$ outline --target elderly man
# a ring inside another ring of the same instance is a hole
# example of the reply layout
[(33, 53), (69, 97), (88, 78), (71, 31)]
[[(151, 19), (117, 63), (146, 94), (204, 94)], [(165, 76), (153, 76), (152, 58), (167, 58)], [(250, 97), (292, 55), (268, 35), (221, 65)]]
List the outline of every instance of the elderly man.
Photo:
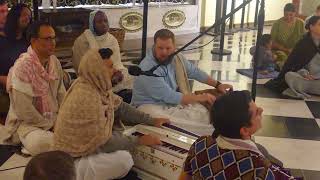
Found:
[(81, 59), (86, 52), (90, 49), (110, 48), (114, 52), (111, 58), (113, 62), (115, 69), (119, 70), (118, 74), (122, 79), (122, 81), (113, 87), (113, 92), (122, 97), (125, 102), (130, 103), (132, 94), (132, 81), (133, 81), (132, 77), (128, 74), (128, 70), (123, 65), (121, 61), (120, 48), (117, 40), (114, 36), (109, 33), (109, 25), (107, 17), (104, 12), (100, 11), (94, 11), (90, 13), (89, 22), (89, 28), (76, 39), (74, 43), (73, 50), (73, 57), (72, 59), (74, 68), (78, 73), (78, 69)]
[(63, 84), (63, 72), (59, 60), (53, 55), (55, 48), (55, 31), (48, 23), (36, 22), (31, 27), (30, 31), (31, 41), (31, 45), (26, 52), (21, 55), (9, 72), (7, 83), (7, 88), (10, 98), (10, 106), (5, 126), (0, 126), (0, 140), (7, 144), (17, 144), (22, 143), (23, 147), (22, 153), (34, 155), (50, 150), (53, 139), (53, 134), (51, 131), (54, 125), (59, 107), (65, 94), (65, 88)]
[(184, 58), (183, 54), (179, 54), (172, 59), (167, 59), (175, 50), (175, 36), (170, 30), (162, 29), (155, 33), (154, 40), (154, 45), (139, 66), (144, 71), (149, 70), (159, 64), (162, 64), (153, 72), (160, 77), (138, 76), (134, 83), (132, 103), (135, 106), (140, 110), (153, 115), (160, 115), (169, 118), (173, 123), (185, 128), (196, 133), (203, 134), (207, 133), (212, 130), (209, 124), (209, 114), (206, 108), (198, 103), (208, 103), (213, 104), (215, 97), (209, 94), (196, 95), (191, 93), (191, 89), (188, 80), (193, 79), (211, 86), (219, 90), (220, 92), (225, 93), (227, 89), (231, 89), (233, 86), (226, 84), (221, 84), (220, 82), (213, 79), (204, 72), (199, 69), (193, 64)]

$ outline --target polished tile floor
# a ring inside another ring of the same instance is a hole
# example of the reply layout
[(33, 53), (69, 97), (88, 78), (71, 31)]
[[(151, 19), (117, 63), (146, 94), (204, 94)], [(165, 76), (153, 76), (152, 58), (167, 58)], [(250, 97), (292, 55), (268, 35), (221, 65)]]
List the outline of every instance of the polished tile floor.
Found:
[[(308, 180), (320, 180), (320, 159), (318, 158), (320, 153), (320, 97), (315, 96), (308, 100), (299, 100), (289, 99), (266, 89), (263, 85), (268, 79), (259, 79), (256, 89), (257, 93), (256, 103), (264, 109), (263, 127), (255, 136), (256, 142), (265, 146), (268, 151), (283, 162), (286, 167), (291, 169), (294, 175), (303, 177)], [(255, 43), (255, 37), (256, 31), (234, 33), (234, 36), (225, 36), (225, 48), (232, 51), (232, 55), (221, 57), (211, 54), (211, 50), (219, 46), (219, 41), (215, 40), (202, 48), (184, 52), (185, 56), (196, 64), (203, 70), (215, 78), (223, 82), (232, 84), (236, 90), (251, 89), (252, 81), (251, 79), (237, 73), (236, 69), (250, 68), (251, 64), (251, 56), (249, 52), (250, 47)], [(13, 147), (0, 146), (0, 170), (13, 167), (24, 166), (30, 158), (23, 157), (17, 154), (18, 149)], [(125, 42), (122, 53), (125, 64), (132, 64), (132, 61), (139, 60), (141, 43), (140, 41), (129, 40)], [(14, 169), (15, 170), (0, 171), (0, 179), (17, 180), (21, 180), (24, 168)], [(195, 48), (206, 44), (215, 37), (206, 35), (188, 48)], [(197, 35), (193, 34), (191, 35), (177, 36), (177, 42), (179, 48)], [(193, 82), (193, 90), (199, 90), (209, 87), (197, 82)], [(264, 33), (270, 33), (270, 27), (266, 27)], [(148, 39), (148, 47), (152, 46), (152, 39)], [(64, 65), (67, 69), (70, 64), (66, 62)], [(64, 61), (68, 61), (68, 55), (66, 55)]]

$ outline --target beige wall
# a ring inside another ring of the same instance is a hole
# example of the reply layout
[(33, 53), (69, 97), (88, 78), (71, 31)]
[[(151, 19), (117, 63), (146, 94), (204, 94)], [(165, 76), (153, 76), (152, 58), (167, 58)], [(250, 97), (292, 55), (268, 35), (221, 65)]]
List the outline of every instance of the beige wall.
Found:
[(320, 0), (302, 0), (300, 3), (301, 9), (300, 7), (301, 13), (302, 15), (309, 16), (314, 13), (317, 6), (320, 5)]
[[(266, 4), (266, 9), (265, 7), (266, 12), (266, 16), (265, 20), (268, 21), (275, 20), (283, 16), (283, 8), (286, 3), (292, 2), (292, 0), (265, 0)], [(201, 13), (202, 14), (201, 18), (201, 22), (204, 22), (200, 25), (202, 26), (206, 26), (206, 27), (211, 25), (214, 23), (215, 19), (216, 0), (202, 0), (202, 4)], [(248, 14), (248, 6), (245, 8), (247, 8), (245, 18), (245, 22), (246, 22), (248, 18), (249, 22), (253, 22), (254, 21), (254, 17), (256, 0), (252, 0), (249, 7), (250, 11), (249, 12), (249, 17)], [(235, 23), (238, 24), (241, 22), (241, 10), (235, 14)], [(231, 0), (228, 0), (228, 4), (227, 13), (230, 12), (231, 8)], [(244, 0), (236, 0), (236, 7), (240, 5), (243, 1)], [(313, 1), (311, 0), (305, 0), (308, 1)]]

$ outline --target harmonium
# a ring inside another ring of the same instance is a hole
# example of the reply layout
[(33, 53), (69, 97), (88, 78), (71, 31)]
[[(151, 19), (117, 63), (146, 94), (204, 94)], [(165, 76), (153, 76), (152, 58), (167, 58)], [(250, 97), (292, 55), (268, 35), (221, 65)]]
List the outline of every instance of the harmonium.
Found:
[(163, 128), (159, 128), (151, 126), (141, 125), (137, 125), (128, 129), (124, 131), (124, 134), (128, 136), (140, 136), (148, 134), (155, 135), (159, 137), (163, 144), (155, 146), (143, 146), (141, 145), (134, 148), (131, 152), (134, 162), (134, 169), (139, 175), (143, 179), (167, 179), (169, 180), (174, 179), (178, 179), (183, 169), (184, 162), (187, 157), (189, 150), (191, 146), (199, 136), (193, 133), (187, 131), (176, 126), (168, 124), (164, 124)]

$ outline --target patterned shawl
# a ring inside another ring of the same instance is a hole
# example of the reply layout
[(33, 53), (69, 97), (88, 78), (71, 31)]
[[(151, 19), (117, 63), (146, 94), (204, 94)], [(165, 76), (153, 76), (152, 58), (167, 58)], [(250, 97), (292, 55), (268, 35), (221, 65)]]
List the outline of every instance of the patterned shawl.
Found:
[(180, 92), (185, 95), (187, 94), (191, 94), (192, 93), (188, 78), (187, 73), (183, 60), (184, 60), (183, 56), (179, 53), (174, 58), (173, 63), (175, 64), (176, 74), (176, 81)]
[(7, 88), (8, 93), (13, 89), (22, 92), (30, 96), (34, 97), (35, 101), (34, 105), (37, 110), (46, 117), (50, 117), (53, 110), (51, 106), (52, 104), (52, 100), (49, 95), (50, 89), (49, 81), (56, 80), (58, 79), (58, 75), (55, 71), (55, 61), (50, 57), (48, 62), (47, 71), (41, 63), (37, 55), (30, 45), (27, 52), (20, 55), (18, 59), (10, 70), (8, 75)]
[(114, 112), (120, 105), (123, 99), (113, 94), (111, 82), (105, 66), (97, 49), (91, 49), (93, 50), (88, 50), (82, 59), (79, 68), (79, 77), (69, 89), (60, 108), (54, 134), (54, 149), (61, 150), (67, 152), (75, 157), (84, 156), (94, 152), (100, 146), (106, 143), (112, 135), (112, 129), (114, 121)]

